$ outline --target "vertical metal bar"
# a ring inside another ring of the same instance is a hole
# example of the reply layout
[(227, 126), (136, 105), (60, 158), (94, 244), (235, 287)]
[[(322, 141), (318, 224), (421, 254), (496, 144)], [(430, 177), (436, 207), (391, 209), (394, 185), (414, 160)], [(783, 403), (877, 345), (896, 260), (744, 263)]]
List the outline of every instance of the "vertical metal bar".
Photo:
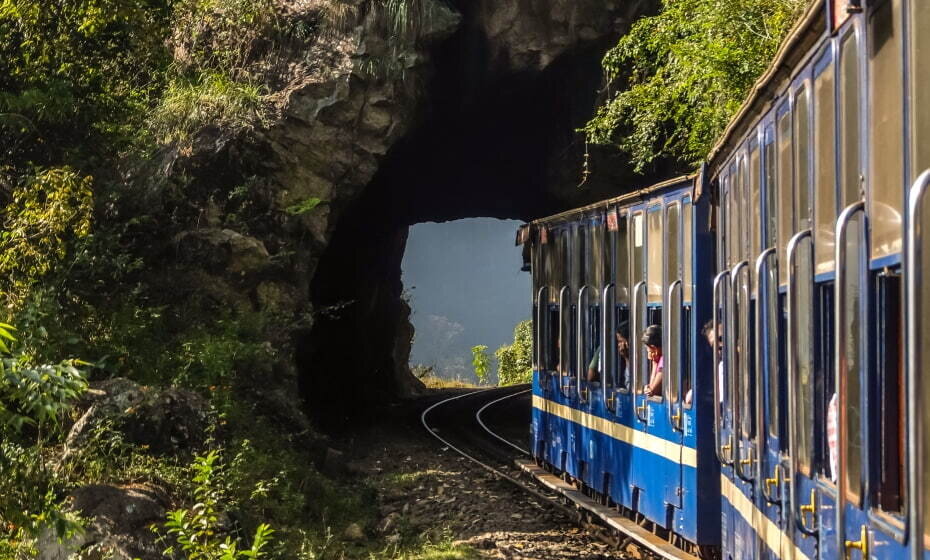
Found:
[(584, 403), (588, 402), (586, 391), (582, 390), (586, 387), (586, 381), (588, 358), (586, 351), (588, 318), (589, 309), (587, 303), (587, 294), (590, 290), (589, 285), (584, 285), (579, 290), (577, 302), (577, 313), (576, 346), (576, 391), (580, 402)]
[(797, 472), (798, 428), (798, 401), (797, 372), (795, 350), (795, 344), (799, 344), (794, 320), (797, 314), (795, 298), (796, 292), (796, 263), (798, 246), (803, 239), (811, 237), (811, 230), (807, 229), (796, 234), (790, 239), (786, 249), (787, 255), (787, 338), (786, 342), (787, 360), (788, 406), (789, 448), (791, 456), (789, 460), (790, 470), (789, 474), (790, 510), (796, 526), (804, 533), (810, 535), (815, 534), (803, 524), (803, 517), (800, 513), (796, 478)]
[(646, 281), (641, 281), (634, 286), (632, 303), (633, 307), (631, 315), (631, 322), (634, 326), (631, 329), (631, 338), (630, 343), (632, 348), (631, 355), (631, 374), (633, 378), (634, 408), (637, 418), (643, 422), (647, 422), (647, 419), (641, 416), (636, 408), (635, 402), (635, 395), (639, 393), (639, 383), (641, 379), (641, 365), (642, 343), (640, 339), (642, 327), (641, 320), (643, 318), (639, 312), (640, 292), (645, 292), (646, 285)]
[(602, 396), (605, 407), (609, 410), (615, 411), (612, 397), (608, 397), (608, 392), (616, 389), (615, 379), (611, 379), (615, 369), (616, 343), (613, 336), (616, 331), (615, 318), (615, 286), (612, 282), (603, 288), (601, 305), (602, 309), (600, 356)]
[(725, 269), (715, 277), (713, 284), (713, 309), (712, 318), (713, 340), (712, 348), (713, 360), (713, 370), (714, 422), (715, 452), (721, 465), (729, 465), (730, 463), (722, 452), (721, 433), (722, 427), (722, 416), (723, 396), (721, 383), (721, 365), (728, 366), (722, 362), (723, 354), (719, 349), (720, 341), (718, 317), (718, 312), (724, 299), (718, 296), (721, 287), (729, 286), (727, 280), (731, 271)]
[(563, 286), (560, 291), (559, 300), (559, 358), (558, 371), (559, 393), (565, 397), (569, 396), (565, 393), (564, 378), (570, 357), (570, 353), (568, 345), (568, 338), (569, 334), (566, 330), (566, 314), (570, 308), (569, 300), (570, 290), (569, 286)]
[(925, 170), (915, 181), (908, 192), (907, 223), (905, 234), (905, 248), (906, 252), (904, 270), (906, 293), (905, 315), (906, 319), (907, 415), (908, 438), (907, 443), (907, 486), (909, 527), (912, 560), (922, 560), (924, 556), (925, 541), (923, 519), (929, 512), (923, 511), (921, 493), (921, 474), (929, 465), (923, 465), (923, 448), (926, 444), (925, 428), (920, 418), (920, 403), (922, 391), (922, 381), (920, 373), (920, 352), (927, 351), (920, 348), (923, 327), (920, 315), (923, 305), (921, 292), (923, 251), (921, 222), (924, 198), (930, 185), (930, 170)]
[[(765, 329), (763, 310), (767, 313), (768, 289), (763, 296), (762, 280), (768, 272), (768, 259), (776, 254), (776, 249), (772, 247), (765, 250), (757, 257), (755, 264), (755, 282), (756, 302), (755, 339), (756, 391), (756, 403), (757, 453), (758, 457), (756, 478), (760, 481), (763, 497), (770, 503), (780, 503), (771, 498), (767, 491), (762, 470), (763, 451), (766, 447), (766, 431), (764, 427), (764, 403), (763, 378), (768, 379), (767, 370), (763, 370), (763, 341), (768, 339), (762, 332), (769, 333)], [(772, 394), (770, 386), (769, 400), (779, 397)], [(766, 279), (766, 288), (768, 283)]]
[[(860, 200), (849, 205), (841, 213), (837, 220), (836, 226), (835, 267), (835, 311), (834, 334), (835, 346), (834, 363), (838, 394), (841, 400), (845, 400), (846, 382), (843, 335), (846, 318), (846, 252), (845, 248), (848, 225), (854, 215), (864, 209), (864, 201)], [(837, 425), (838, 443), (838, 473), (837, 528), (838, 550), (845, 550), (845, 530), (844, 526), (846, 495), (845, 479), (846, 461), (845, 443), (846, 433), (846, 402), (838, 403)]]
[[(682, 280), (675, 280), (669, 287), (667, 293), (667, 303), (668, 307), (667, 316), (668, 321), (663, 329), (663, 335), (666, 339), (663, 349), (663, 354), (671, 358), (664, 361), (664, 375), (665, 381), (663, 390), (667, 401), (667, 412), (672, 429), (679, 432), (683, 431), (676, 420), (673, 411), (673, 407), (677, 407), (679, 411), (682, 405), (681, 385), (681, 363), (680, 354), (682, 329), (681, 325), (682, 311), (681, 294)], [(673, 312), (677, 315), (676, 320), (679, 335), (678, 340), (671, 340), (671, 331)], [(679, 394), (677, 399), (673, 403), (671, 391), (671, 382), (672, 376), (676, 376), (676, 389)], [(679, 293), (678, 304), (672, 307), (673, 295), (677, 289)]]
[[(739, 283), (741, 272), (749, 266), (749, 262), (745, 260), (738, 263), (731, 269), (730, 282), (731, 299), (733, 303), (731, 311), (732, 322), (725, 329), (725, 333), (731, 333), (732, 337), (727, 339), (733, 342), (730, 352), (732, 358), (731, 363), (737, 364), (736, 373), (731, 379), (733, 389), (732, 394), (734, 402), (734, 469), (738, 477), (746, 482), (752, 482), (754, 478), (750, 475), (746, 475), (742, 468), (743, 463), (742, 454), (740, 450), (744, 443), (742, 435), (742, 406), (740, 390), (742, 381), (748, 384), (748, 375), (743, 379), (744, 362), (750, 359), (746, 354), (745, 349), (737, 362), (737, 345), (745, 344), (740, 333), (742, 322), (748, 320), (748, 309), (738, 305), (741, 290)], [(749, 460), (752, 460), (751, 449), (749, 447)], [(739, 322), (740, 328), (735, 328)], [(743, 318), (738, 317), (738, 313)]]
[(542, 375), (548, 376), (549, 367), (547, 361), (548, 355), (543, 346), (549, 341), (548, 330), (548, 286), (542, 286), (537, 293), (537, 314), (536, 321), (537, 325), (536, 332), (537, 337), (536, 344), (536, 348), (537, 354), (536, 358), (537, 368), (540, 373), (540, 380), (542, 385)]

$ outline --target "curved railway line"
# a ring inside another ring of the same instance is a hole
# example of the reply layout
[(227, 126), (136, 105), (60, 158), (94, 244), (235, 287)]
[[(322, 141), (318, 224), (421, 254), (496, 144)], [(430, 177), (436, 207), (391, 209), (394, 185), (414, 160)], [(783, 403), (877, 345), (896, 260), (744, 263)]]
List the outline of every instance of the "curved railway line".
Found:
[(618, 514), (616, 510), (601, 504), (574, 486), (537, 466), (530, 453), (520, 442), (526, 438), (530, 406), (530, 389), (528, 385), (479, 390), (455, 395), (431, 404), (420, 415), (421, 423), (428, 433), (443, 445), (500, 479), (505, 480), (545, 504), (562, 512), (599, 540), (617, 548), (619, 553), (632, 543), (640, 552), (666, 559), (691, 560), (697, 558), (678, 549), (640, 525)]

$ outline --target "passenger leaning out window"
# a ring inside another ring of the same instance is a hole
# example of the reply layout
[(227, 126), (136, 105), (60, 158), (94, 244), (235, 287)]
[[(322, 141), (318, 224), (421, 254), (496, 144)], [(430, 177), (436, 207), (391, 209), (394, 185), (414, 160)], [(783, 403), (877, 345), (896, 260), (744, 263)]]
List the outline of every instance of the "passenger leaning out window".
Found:
[(662, 392), (663, 370), (664, 364), (662, 346), (662, 336), (661, 327), (657, 325), (651, 325), (644, 330), (641, 340), (646, 347), (648, 360), (651, 364), (651, 370), (649, 383), (645, 386), (643, 391), (646, 396), (661, 396)]

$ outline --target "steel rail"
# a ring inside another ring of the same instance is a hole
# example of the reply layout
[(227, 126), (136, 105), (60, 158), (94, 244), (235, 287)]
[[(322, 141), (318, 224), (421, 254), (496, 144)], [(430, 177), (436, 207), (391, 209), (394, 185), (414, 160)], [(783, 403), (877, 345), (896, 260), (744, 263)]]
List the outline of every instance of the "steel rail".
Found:
[(516, 392), (497, 399), (486, 404), (477, 411), (475, 417), (480, 426), (493, 437), (523, 454), (529, 456), (531, 455), (529, 451), (515, 444), (491, 430), (484, 422), (481, 417), (482, 413), (491, 406), (502, 401), (521, 395), (525, 394), (531, 391), (531, 389), (527, 389), (522, 391)]

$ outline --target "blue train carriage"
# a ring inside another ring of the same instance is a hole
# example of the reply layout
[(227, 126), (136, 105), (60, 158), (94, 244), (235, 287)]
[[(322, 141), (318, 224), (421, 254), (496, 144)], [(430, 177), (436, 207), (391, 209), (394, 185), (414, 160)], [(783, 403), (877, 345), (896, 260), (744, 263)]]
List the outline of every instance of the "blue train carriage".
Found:
[(717, 271), (713, 287), (714, 316), (724, 343), (714, 362), (723, 379), (715, 399), (722, 403), (714, 422), (716, 455), (721, 466), (722, 544), (725, 558), (930, 558), (930, 455), (927, 432), (930, 383), (923, 382), (920, 373), (930, 371), (930, 332), (924, 327), (930, 311), (923, 282), (928, 271), (919, 236), (930, 223), (924, 194), (930, 165), (930, 2), (919, 0), (813, 3), (710, 156), (707, 171), (719, 202)]
[[(533, 222), (522, 229), (517, 241), (529, 244), (525, 257), (533, 274), (534, 358), (532, 449), (538, 463), (578, 485), (590, 496), (636, 519), (646, 518), (664, 536), (690, 552), (704, 556), (714, 553), (719, 545), (719, 467), (713, 455), (713, 383), (711, 350), (700, 331), (711, 315), (711, 282), (714, 269), (711, 200), (695, 188), (695, 176), (679, 178), (621, 197)], [(663, 326), (664, 380), (662, 394), (648, 397), (642, 393), (651, 373), (641, 334), (652, 323)], [(617, 335), (629, 342), (626, 356), (619, 349)]]

